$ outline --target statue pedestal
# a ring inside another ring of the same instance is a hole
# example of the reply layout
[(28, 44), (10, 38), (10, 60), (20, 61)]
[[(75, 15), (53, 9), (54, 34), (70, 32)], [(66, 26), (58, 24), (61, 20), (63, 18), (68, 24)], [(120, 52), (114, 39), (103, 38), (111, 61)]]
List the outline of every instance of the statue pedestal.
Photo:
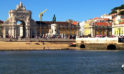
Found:
[(49, 34), (50, 36), (57, 35), (57, 24), (51, 24), (51, 29), (49, 30)]

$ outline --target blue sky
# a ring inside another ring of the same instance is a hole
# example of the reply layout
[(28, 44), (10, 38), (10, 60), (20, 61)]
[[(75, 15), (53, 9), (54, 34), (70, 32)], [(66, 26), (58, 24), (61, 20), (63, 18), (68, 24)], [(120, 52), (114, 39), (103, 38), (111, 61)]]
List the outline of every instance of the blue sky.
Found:
[(124, 5), (124, 1), (123, 0), (0, 0), (1, 1), (0, 4), (0, 19), (4, 21), (8, 18), (8, 13), (10, 9), (16, 9), (16, 5), (20, 3), (20, 1), (21, 1), (26, 8), (27, 10), (31, 10), (32, 12), (32, 18), (37, 21), (40, 20), (39, 15), (40, 12), (46, 9), (49, 9), (44, 13), (43, 20), (44, 21), (51, 21), (54, 14), (56, 15), (57, 21), (66, 21), (68, 19), (72, 19), (78, 21), (83, 21), (96, 17), (98, 17), (106, 13), (109, 13), (113, 7), (122, 5), (123, 3)]

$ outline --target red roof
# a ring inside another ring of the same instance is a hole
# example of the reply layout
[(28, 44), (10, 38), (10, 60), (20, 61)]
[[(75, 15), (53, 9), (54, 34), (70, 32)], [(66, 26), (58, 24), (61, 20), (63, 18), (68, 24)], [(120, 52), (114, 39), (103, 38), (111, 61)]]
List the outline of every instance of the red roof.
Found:
[(79, 23), (75, 21), (74, 20), (72, 24), (75, 25), (77, 25)]
[(52, 21), (36, 21), (37, 24), (48, 25), (55, 23), (58, 24), (62, 25), (66, 25), (71, 24), (75, 26), (79, 23), (75, 21), (72, 22), (72, 23), (61, 21), (54, 22)]
[(122, 17), (121, 20), (124, 20), (124, 17)]
[(105, 20), (106, 21), (110, 19), (108, 18), (101, 18), (95, 17), (94, 20)]
[[(37, 24), (53, 24), (53, 21), (36, 21)], [(67, 25), (69, 23), (67, 22), (55, 22), (56, 24)]]
[(102, 18), (105, 20), (109, 20), (109, 18)]
[(100, 19), (102, 18), (96, 17), (95, 16), (94, 20)]
[(119, 24), (124, 24), (124, 22), (120, 22)]
[(94, 25), (101, 26), (112, 26), (112, 23), (106, 22), (95, 22)]

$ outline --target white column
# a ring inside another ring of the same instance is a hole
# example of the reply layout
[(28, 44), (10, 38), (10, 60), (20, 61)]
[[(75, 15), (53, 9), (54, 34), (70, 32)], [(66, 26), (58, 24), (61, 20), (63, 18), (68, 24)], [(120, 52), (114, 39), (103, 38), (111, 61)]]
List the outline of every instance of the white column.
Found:
[(30, 38), (30, 30), (29, 26), (26, 26), (26, 38)]
[(19, 36), (22, 37), (23, 35), (23, 27), (21, 25), (19, 28), (20, 32), (19, 30)]
[(14, 27), (14, 38), (17, 38), (17, 28), (15, 24)]
[(94, 35), (93, 26), (90, 27), (91, 31), (91, 37), (95, 36)]
[(115, 32), (115, 27), (116, 26), (112, 25), (112, 35), (117, 35), (115, 34), (116, 30)]
[(3, 38), (6, 38), (6, 26), (4, 24), (3, 31)]

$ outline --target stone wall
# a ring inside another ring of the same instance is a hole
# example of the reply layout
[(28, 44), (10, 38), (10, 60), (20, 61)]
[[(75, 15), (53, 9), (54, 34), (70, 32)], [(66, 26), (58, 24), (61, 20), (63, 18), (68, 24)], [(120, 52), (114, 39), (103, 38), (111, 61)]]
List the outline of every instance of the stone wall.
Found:
[(81, 42), (86, 43), (106, 43), (104, 44), (108, 43), (106, 44), (110, 43), (108, 44), (114, 43), (118, 43), (118, 37), (110, 38), (106, 37), (102, 38), (96, 38), (98, 37), (94, 38), (76, 38), (76, 43), (83, 43)]

